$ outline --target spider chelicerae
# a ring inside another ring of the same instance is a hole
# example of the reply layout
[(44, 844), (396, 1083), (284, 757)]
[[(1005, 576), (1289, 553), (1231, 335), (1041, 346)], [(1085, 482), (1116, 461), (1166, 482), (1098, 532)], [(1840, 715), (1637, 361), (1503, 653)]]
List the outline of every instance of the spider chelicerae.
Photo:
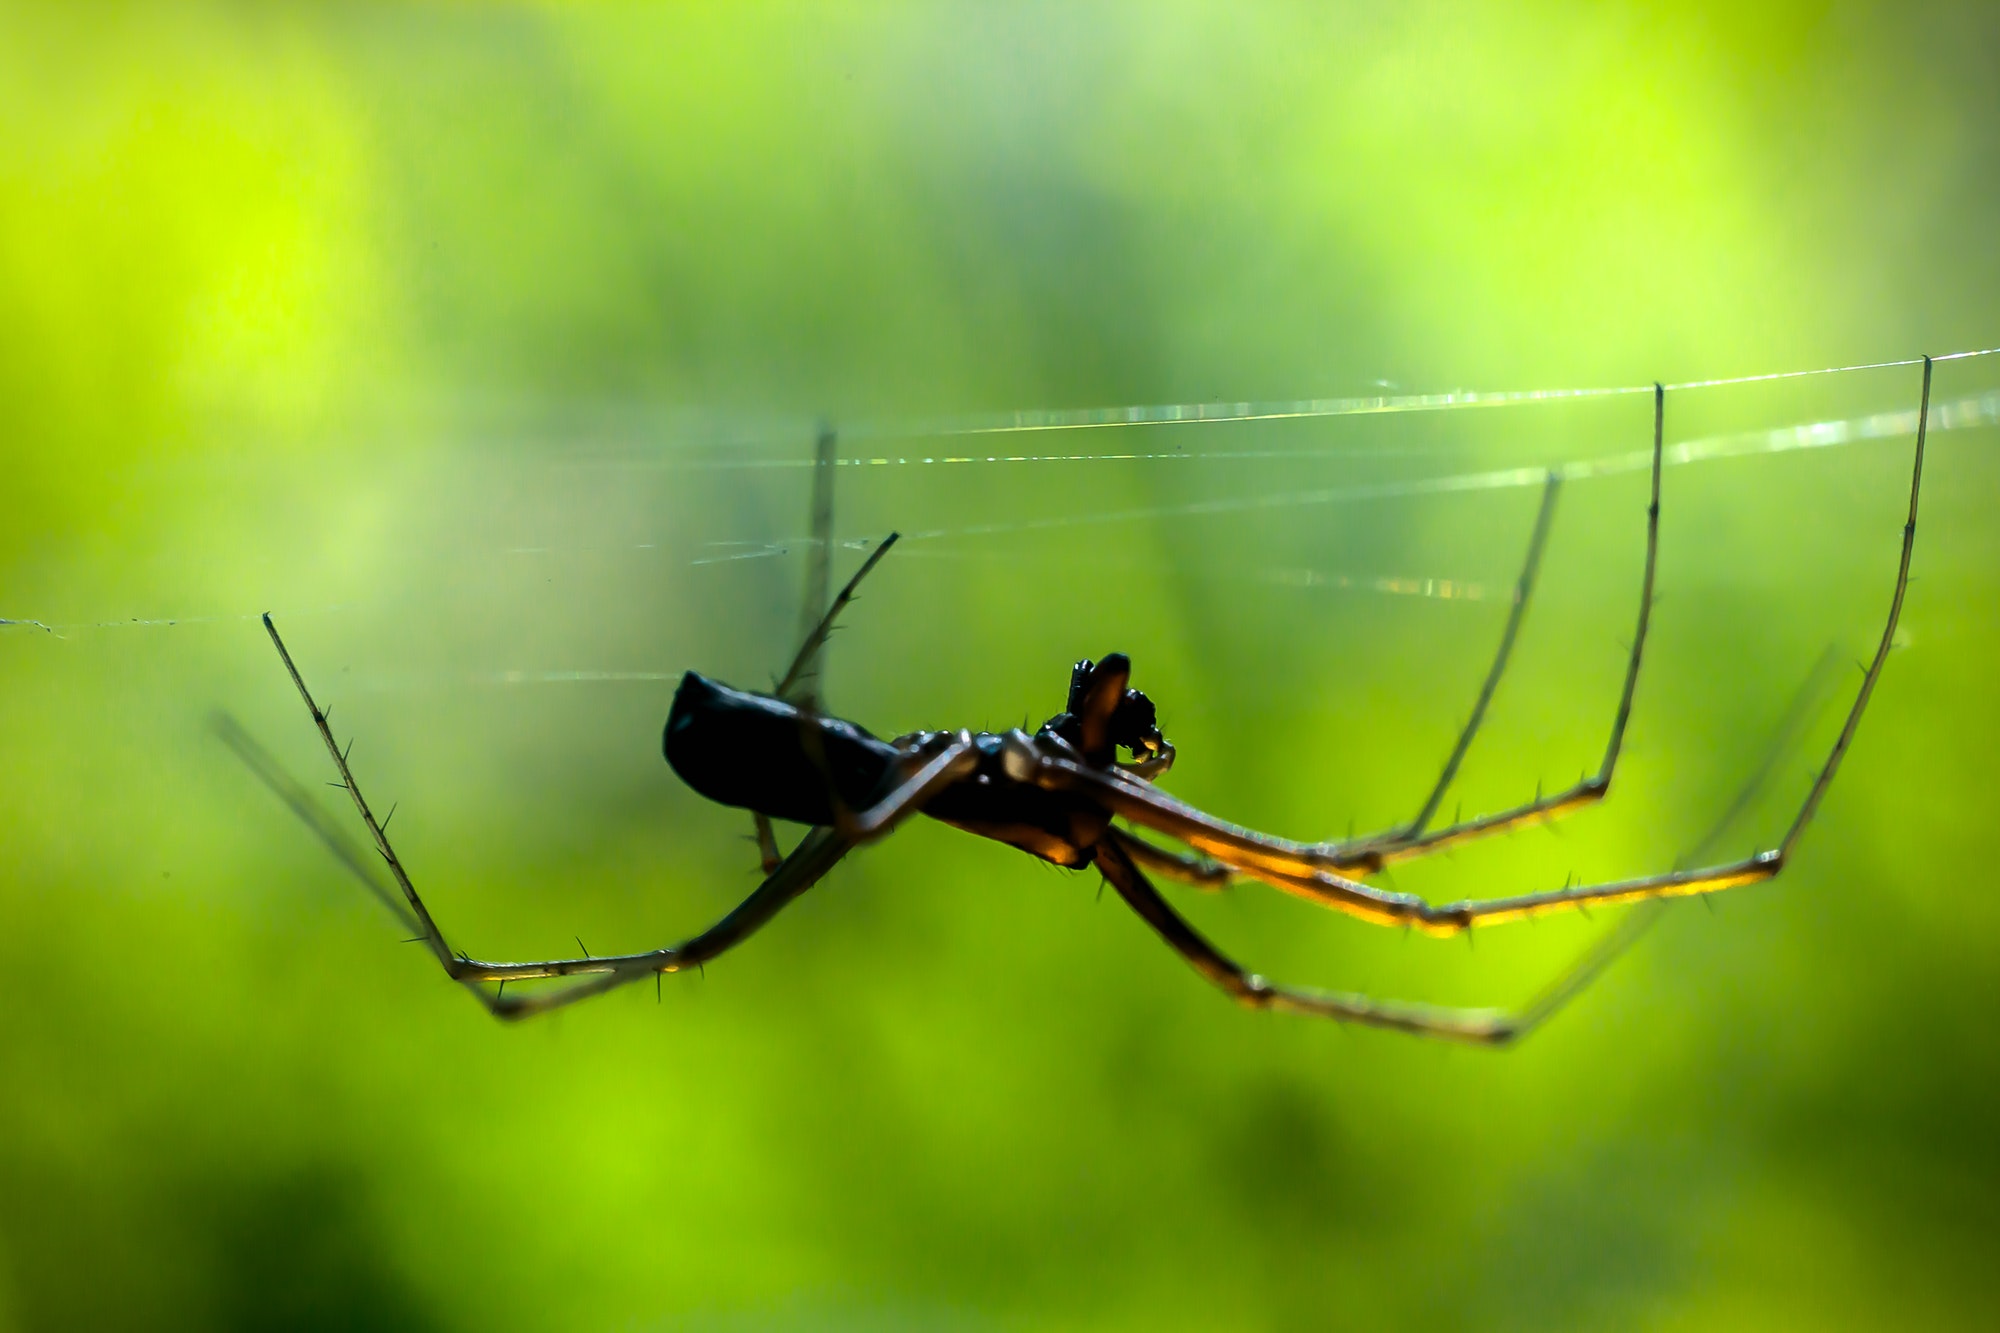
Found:
[[(1431, 827), (1506, 668), (1534, 584), (1561, 477), (1550, 473), (1501, 641), (1470, 716), (1427, 798), (1410, 821), (1377, 833), (1328, 842), (1299, 842), (1239, 827), (1177, 800), (1154, 783), (1175, 760), (1151, 699), (1130, 685), (1132, 663), (1120, 652), (1073, 666), (1065, 708), (1033, 733), (916, 732), (887, 741), (821, 710), (814, 686), (829, 630), (860, 584), (897, 539), (891, 533), (829, 602), (833, 436), (823, 430), (814, 487), (814, 543), (800, 650), (772, 693), (748, 693), (688, 671), (675, 693), (662, 744), (668, 762), (689, 786), (713, 800), (752, 811), (766, 878), (743, 902), (708, 929), (678, 945), (637, 953), (518, 962), (480, 961), (452, 948), (426, 908), (268, 614), (263, 621), (378, 851), (393, 875), (413, 925), (450, 978), (465, 985), (498, 1017), (521, 1019), (642, 979), (700, 966), (740, 943), (828, 873), (848, 852), (920, 813), (1069, 869), (1095, 867), (1121, 898), (1201, 975), (1244, 1004), (1474, 1043), (1504, 1046), (1537, 1025), (1586, 983), (1644, 923), (1635, 916), (1520, 1011), (1447, 1008), (1276, 984), (1228, 959), (1167, 903), (1147, 871), (1208, 890), (1249, 878), (1369, 922), (1449, 936), (1483, 925), (1603, 904), (1657, 903), (1764, 881), (1778, 875), (1835, 777), (1889, 655), (1910, 575), (1933, 366), (1925, 357), (1906, 526), (1886, 624), (1837, 738), (1781, 840), (1747, 859), (1626, 879), (1437, 905), (1365, 882), (1391, 864), (1572, 812), (1604, 798), (1616, 769), (1644, 654), (1657, 564), (1665, 390), (1655, 385), (1650, 499), (1637, 625), (1607, 745), (1598, 771), (1566, 789), (1499, 812)], [(811, 826), (789, 854), (779, 855), (772, 819)], [(509, 982), (582, 977), (568, 986), (506, 992)], [(1138, 830), (1170, 838), (1187, 852), (1157, 845)]]

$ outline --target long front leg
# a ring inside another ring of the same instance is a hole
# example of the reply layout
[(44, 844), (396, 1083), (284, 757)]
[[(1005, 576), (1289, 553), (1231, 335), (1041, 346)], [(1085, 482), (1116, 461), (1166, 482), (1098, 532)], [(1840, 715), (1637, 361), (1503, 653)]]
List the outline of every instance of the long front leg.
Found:
[(1248, 1007), (1274, 1009), (1475, 1045), (1498, 1047), (1510, 1045), (1534, 1031), (1570, 1002), (1657, 921), (1662, 903), (1643, 904), (1519, 1010), (1448, 1007), (1384, 1000), (1356, 993), (1318, 991), (1279, 985), (1246, 970), (1222, 953), (1164, 901), (1127, 855), (1129, 841), (1100, 848), (1097, 866), (1123, 899), (1202, 976)]
[(1182, 883), (1207, 891), (1219, 891), (1227, 888), (1242, 875), (1234, 867), (1207, 857), (1186, 855), (1162, 848), (1120, 827), (1112, 826), (1107, 835), (1117, 842), (1136, 864)]
[(1499, 1010), (1454, 1009), (1378, 999), (1354, 993), (1311, 990), (1280, 985), (1245, 970), (1221, 952), (1168, 905), (1130, 859), (1122, 843), (1108, 839), (1098, 844), (1096, 866), (1124, 901), (1203, 977), (1247, 1007), (1280, 1010), (1480, 1045), (1502, 1045), (1517, 1036), (1517, 1021)]
[(1933, 363), (1926, 357), (1906, 521), (1891, 601), (1877, 646), (1841, 730), (1785, 834), (1774, 847), (1738, 861), (1623, 880), (1436, 906), (1410, 895), (1380, 891), (1344, 876), (1339, 846), (1301, 843), (1251, 831), (1218, 819), (1117, 770), (1102, 770), (1037, 749), (1026, 736), (1009, 737), (1008, 760), (1016, 771), (1046, 788), (1084, 793), (1116, 815), (1172, 837), (1271, 885), (1367, 920), (1418, 927), (1432, 934), (1450, 935), (1472, 927), (1592, 906), (1711, 894), (1777, 876), (1819, 806), (1851, 744), (1889, 656), (1909, 582), (1921, 490)]
[(1133, 824), (1181, 841), (1223, 866), (1336, 910), (1381, 924), (1416, 924), (1427, 908), (1416, 896), (1376, 888), (1340, 873), (1346, 868), (1332, 847), (1277, 838), (1229, 823), (1171, 796), (1151, 784), (1111, 769), (1101, 769), (1041, 749), (1023, 732), (1008, 737), (1011, 770), (1047, 789), (1074, 792)]
[(1421, 835), (1431, 822), (1482, 725), (1488, 709), (1507, 668), (1532, 595), (1560, 491), (1561, 474), (1553, 469), (1548, 476), (1525, 559), (1515, 587), (1509, 612), (1497, 651), (1469, 716), (1434, 785), (1415, 816), (1399, 830), (1362, 841), (1366, 844), (1409, 841)]
[[(1390, 859), (1389, 848), (1410, 848), (1422, 838), (1479, 732), (1509, 662), (1533, 592), (1560, 491), (1561, 473), (1552, 470), (1548, 476), (1501, 639), (1469, 716), (1427, 797), (1411, 820), (1380, 832), (1349, 839), (1337, 845), (1342, 853), (1335, 868), (1351, 873), (1366, 873)], [(1191, 861), (1138, 840), (1126, 850), (1158, 872), (1204, 888), (1222, 887), (1234, 874), (1226, 866), (1211, 860)], [(1170, 766), (1170, 760), (1147, 766), (1129, 763), (1117, 765), (1125, 773), (1150, 780)], [(1455, 823), (1446, 835), (1463, 827)]]
[(1401, 829), (1330, 845), (1349, 873), (1371, 873), (1388, 864), (1418, 857), (1534, 823), (1549, 822), (1601, 802), (1608, 794), (1623, 747), (1649, 630), (1657, 565), (1664, 422), (1664, 388), (1656, 384), (1650, 499), (1647, 511), (1646, 543), (1637, 622), (1607, 744), (1598, 769), (1567, 788), (1500, 811), (1425, 831), (1471, 742), (1505, 666), (1533, 581), (1559, 474), (1552, 473), (1535, 539), (1516, 591), (1515, 606), (1497, 656), (1470, 720), (1437, 783), (1417, 817)]

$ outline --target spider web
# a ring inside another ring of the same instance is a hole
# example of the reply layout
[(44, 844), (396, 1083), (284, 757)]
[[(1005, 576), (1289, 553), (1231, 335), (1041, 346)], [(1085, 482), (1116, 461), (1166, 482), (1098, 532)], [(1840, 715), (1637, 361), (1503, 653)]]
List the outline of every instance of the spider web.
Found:
[[(1333, 418), (1450, 413), (1611, 400), (1653, 393), (1652, 385), (1488, 391), (1469, 390), (1294, 400), (1150, 404), (863, 421), (841, 425), (838, 469), (871, 472), (1100, 468), (1117, 464), (1189, 465), (1313, 460), (1334, 463), (1458, 454), (1456, 450), (1400, 447), (1162, 448), (1096, 452), (968, 449), (967, 445), (1122, 430), (1153, 439), (1163, 430)], [(1385, 480), (1302, 487), (1295, 485), (1160, 504), (998, 517), (989, 521), (905, 528), (903, 554), (943, 555), (953, 542), (1304, 508), (1350, 506), (1395, 499), (1540, 488), (1553, 470), (1570, 484), (1643, 472), (1651, 454), (1640, 448), (1587, 459), (1440, 472)], [(623, 444), (580, 451), (567, 466), (632, 471), (742, 472), (810, 470), (816, 459), (800, 442), (813, 439), (820, 422), (764, 420), (748, 422), (707, 421), (654, 432), (642, 422), (628, 423)], [(1745, 457), (1838, 448), (1910, 436), (1916, 429), (1916, 410), (1906, 408), (1700, 436), (1668, 445), (1664, 462), (1674, 468)], [(1294, 587), (1328, 586), (1390, 596), (1478, 601), (1505, 594), (1504, 586), (1453, 577), (1281, 568), (1258, 570), (1259, 579)], [(27, 614), (0, 615), (0, 631), (54, 634), (254, 621), (263, 609), (177, 613), (160, 609), (129, 616), (68, 619)], [(799, 535), (713, 539), (686, 559), (693, 566), (771, 559), (812, 548), (812, 537)], [(1669, 383), (1668, 394), (1849, 375), (1921, 364), (1913, 358)], [(1933, 434), (2000, 424), (2000, 388), (1933, 402), (1930, 427)], [(498, 670), (479, 677), (488, 684), (618, 682), (675, 679), (679, 673), (585, 669), (557, 671)], [(509, 556), (658, 551), (656, 541), (600, 544), (520, 544), (501, 548)], [(342, 601), (284, 608), (276, 613), (292, 619), (351, 611), (360, 603)], [(1998, 347), (1935, 356), (1940, 363), (1995, 356)], [(835, 548), (865, 552), (875, 538), (835, 538)], [(756, 456), (758, 448), (785, 450), (781, 456)], [(719, 447), (724, 456), (699, 456)]]

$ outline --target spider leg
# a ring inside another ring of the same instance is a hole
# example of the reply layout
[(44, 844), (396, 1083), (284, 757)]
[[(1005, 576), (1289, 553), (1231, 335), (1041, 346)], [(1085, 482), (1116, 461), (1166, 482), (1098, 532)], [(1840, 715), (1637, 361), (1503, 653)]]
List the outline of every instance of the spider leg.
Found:
[[(1414, 896), (1376, 889), (1346, 877), (1347, 855), (1340, 844), (1306, 844), (1251, 831), (1211, 816), (1130, 775), (1038, 751), (1025, 736), (1010, 742), (1023, 776), (1049, 789), (1078, 791), (1132, 823), (1169, 836), (1273, 886), (1370, 921), (1414, 926), (1435, 934), (1453, 934), (1471, 927), (1597, 905), (1709, 894), (1770, 879), (1779, 873), (1833, 781), (1885, 666), (1907, 590), (1920, 496), (1933, 363), (1926, 357), (1907, 518), (1891, 601), (1878, 645), (1841, 730), (1787, 831), (1774, 847), (1736, 861), (1624, 880), (1433, 906)], [(1622, 705), (1608, 760), (1615, 760), (1627, 710)], [(1628, 689), (1638, 670), (1636, 655), (1628, 672)]]
[(230, 714), (219, 709), (210, 715), (211, 730), (271, 793), (284, 803), (345, 869), (410, 932), (422, 929), (397, 891), (382, 882), (372, 871), (369, 856), (311, 795), (303, 785)]
[(1715, 853), (1741, 815), (1748, 810), (1764, 791), (1783, 760), (1795, 750), (1798, 741), (1820, 713), (1844, 661), (1838, 643), (1829, 643), (1796, 689), (1766, 743), (1763, 755), (1704, 836), (1683, 859), (1684, 863), (1700, 864)]
[[(775, 683), (774, 695), (798, 704), (806, 715), (817, 711), (819, 680), (825, 645), (839, 615), (853, 599), (860, 584), (900, 537), (894, 531), (878, 544), (830, 603), (827, 595), (830, 582), (834, 469), (837, 464), (836, 435), (830, 426), (823, 426), (818, 436), (810, 517), (811, 551), (801, 610), (801, 643), (784, 676)], [(752, 820), (764, 873), (772, 874), (781, 858), (769, 818), (755, 813)]]
[[(1639, 903), (1612, 929), (1516, 1014), (1514, 1033), (1516, 1040), (1542, 1023), (1595, 980), (1611, 963), (1645, 936), (1672, 905), (1671, 899), (1660, 898)], [(1688, 858), (1698, 862), (1710, 854), (1741, 813), (1751, 805), (1816, 711), (1840, 657), (1835, 645), (1829, 645), (1800, 685), (1766, 748), (1765, 756)]]
[[(1355, 859), (1357, 867), (1365, 868), (1371, 856), (1387, 848), (1408, 844), (1420, 836), (1434, 816), (1483, 723), (1484, 718), (1507, 667), (1532, 594), (1552, 522), (1562, 480), (1560, 471), (1549, 471), (1523, 564), (1516, 582), (1511, 606), (1496, 653), (1468, 718), (1431, 791), (1409, 822), (1374, 834), (1348, 840), (1343, 847), (1362, 854)], [(1220, 887), (1232, 873), (1218, 863), (1206, 860), (1184, 861), (1168, 852), (1142, 844), (1147, 849), (1133, 854), (1144, 861), (1150, 852), (1156, 858), (1148, 863), (1161, 873), (1204, 887)], [(1118, 765), (1124, 771), (1151, 780), (1169, 765), (1157, 763), (1156, 770), (1130, 763)]]
[[(847, 840), (857, 842), (880, 836), (942, 788), (965, 777), (977, 766), (978, 758), (970, 733), (961, 730), (939, 751), (931, 756), (914, 749), (905, 749), (904, 756), (881, 780), (888, 794), (879, 797), (869, 811), (853, 812), (839, 793), (827, 760), (815, 699), (808, 693), (797, 706), (801, 748), (825, 780), (837, 827)], [(848, 583), (821, 625), (826, 626), (848, 599), (853, 588), (897, 538), (892, 532)]]
[(1203, 890), (1218, 891), (1228, 888), (1242, 873), (1235, 868), (1205, 856), (1189, 856), (1163, 848), (1114, 825), (1108, 833), (1135, 863), (1178, 881)]
[(1428, 909), (1420, 897), (1378, 888), (1348, 877), (1336, 846), (1291, 841), (1231, 824), (1164, 793), (1159, 788), (1114, 769), (1099, 769), (1063, 756), (1039, 751), (1023, 732), (1016, 745), (1027, 758), (1022, 775), (1046, 789), (1076, 792), (1134, 825), (1171, 837), (1223, 866), (1323, 905), (1380, 924), (1415, 924)]
[(753, 822), (754, 836), (759, 850), (762, 873), (769, 875), (776, 870), (782, 859), (771, 820), (761, 812), (753, 812)]
[(815, 712), (819, 702), (819, 676), (826, 643), (838, 616), (854, 598), (859, 585), (900, 537), (893, 531), (871, 551), (859, 569), (829, 601), (832, 537), (833, 492), (837, 438), (831, 426), (823, 425), (818, 436), (810, 519), (812, 533), (809, 563), (801, 609), (800, 645), (784, 676), (777, 682), (773, 694)]
[(1554, 820), (1600, 802), (1609, 791), (1631, 712), (1654, 601), (1663, 454), (1664, 388), (1656, 383), (1651, 484), (1639, 612), (1628, 663), (1606, 748), (1597, 771), (1565, 789), (1504, 810), (1425, 832), (1462, 761), (1507, 663), (1536, 573), (1560, 474), (1552, 473), (1502, 643), (1471, 717), (1439, 780), (1417, 816), (1405, 827), (1343, 844), (1347, 869), (1367, 874), (1393, 862), (1426, 855), (1468, 841), (1501, 833), (1531, 822)]
[[(251, 770), (254, 775), (301, 819), (343, 866), (408, 929), (421, 929), (400, 896), (373, 873), (367, 856), (289, 773), (228, 714), (217, 712), (210, 721), (218, 736)], [(618, 964), (661, 961), (656, 953), (586, 960), (613, 967), (589, 982), (512, 999), (487, 993), (476, 981), (465, 983), (470, 993), (498, 1017), (519, 1018), (545, 1011), (609, 989), (645, 973)], [(672, 950), (677, 967), (702, 964), (749, 933), (746, 923), (753, 902), (762, 908), (765, 920), (790, 898), (777, 899), (770, 881), (719, 925)], [(736, 934), (724, 944), (725, 930), (731, 926)]]
[(1481, 725), (1509, 661), (1533, 591), (1554, 514), (1562, 479), (1559, 471), (1549, 471), (1526, 556), (1514, 590), (1509, 614), (1495, 655), (1469, 717), (1427, 798), (1407, 825), (1383, 835), (1362, 839), (1364, 844), (1399, 843), (1418, 837), (1432, 820), (1455, 777)]
[[(870, 553), (861, 566), (836, 595), (826, 611), (808, 633), (786, 675), (782, 678), (774, 692), (777, 696), (805, 706), (818, 703), (816, 679), (824, 645), (838, 616), (853, 599), (859, 585), (899, 539), (900, 533), (891, 532)], [(794, 692), (801, 682), (810, 680), (816, 682), (795, 697)]]
[(647, 974), (678, 971), (705, 963), (741, 942), (816, 883), (849, 849), (884, 835), (909, 814), (921, 808), (937, 790), (959, 780), (978, 762), (969, 735), (963, 734), (868, 807), (852, 812), (837, 804), (838, 825), (813, 828), (758, 889), (707, 931), (672, 948), (604, 959), (561, 960), (540, 964), (476, 964), (461, 957), (462, 980), (477, 981), (596, 972), (603, 975), (571, 988), (529, 996), (505, 1009), (488, 1000), (497, 1016), (521, 1018), (598, 994)]
[(1204, 978), (1247, 1007), (1274, 1009), (1476, 1044), (1498, 1045), (1511, 1041), (1517, 1032), (1515, 1021), (1499, 1010), (1446, 1008), (1377, 999), (1354, 993), (1311, 990), (1280, 985), (1247, 971), (1220, 951), (1169, 905), (1131, 860), (1122, 841), (1110, 840), (1098, 843), (1096, 865), (1122, 899)]
[[(1637, 904), (1620, 922), (1518, 1013), (1514, 1034), (1517, 1039), (1538, 1026), (1594, 981), (1609, 965), (1648, 933), (1673, 903), (1670, 898), (1656, 898)], [(1766, 751), (1765, 759), (1751, 774), (1689, 858), (1698, 861), (1709, 854), (1743, 810), (1752, 803), (1815, 710), (1832, 668), (1838, 661), (1838, 652), (1830, 644), (1797, 690)]]
[(1435, 906), (1414, 895), (1383, 890), (1343, 875), (1336, 855), (1323, 846), (1296, 842), (1239, 828), (1154, 791), (1145, 791), (1068, 760), (1044, 758), (1035, 772), (1035, 781), (1049, 788), (1082, 792), (1130, 822), (1163, 833), (1272, 886), (1322, 905), (1377, 924), (1411, 926), (1439, 935), (1456, 934), (1472, 926), (1594, 905), (1710, 893), (1771, 878), (1779, 871), (1788, 845), (1725, 865), (1495, 899), (1471, 900)]
[[(1400, 1019), (1444, 1019), (1444, 1027), (1402, 1027), (1402, 1031), (1498, 1046), (1518, 1042), (1567, 1005), (1649, 932), (1670, 907), (1669, 899), (1653, 899), (1635, 908), (1526, 1004), (1511, 1013), (1425, 1009), (1365, 1001), (1371, 1014), (1386, 1009)], [(1786, 710), (1764, 759), (1694, 851), (1694, 860), (1705, 856), (1757, 796), (1815, 711), (1840, 653), (1828, 645)], [(1185, 880), (1203, 889), (1219, 889), (1234, 877), (1233, 868), (1201, 857), (1182, 857), (1115, 827), (1109, 832), (1130, 861)], [(1183, 935), (1162, 930), (1162, 935), (1210, 978), (1219, 955), (1209, 946), (1202, 960), (1182, 948)], [(1349, 1019), (1365, 999), (1344, 995), (1339, 1011), (1313, 1010), (1335, 1019)], [(1158, 927), (1157, 913), (1139, 913)]]
[[(837, 462), (837, 438), (831, 426), (823, 425), (818, 438), (811, 514), (812, 548), (802, 609), (802, 644), (773, 693), (798, 705), (802, 747), (827, 779), (838, 830), (848, 842), (857, 842), (880, 836), (941, 788), (964, 777), (977, 762), (969, 734), (961, 733), (941, 753), (898, 775), (898, 783), (867, 812), (851, 812), (833, 785), (817, 723), (820, 702), (818, 677), (825, 644), (839, 613), (852, 601), (858, 587), (900, 537), (892, 531), (868, 556), (829, 604), (834, 472)], [(767, 817), (756, 815), (756, 834), (768, 871), (776, 846)]]
[[(859, 837), (849, 838), (833, 828), (814, 828), (757, 889), (710, 929), (676, 946), (630, 954), (520, 962), (480, 961), (452, 948), (426, 906), (361, 791), (349, 764), (268, 614), (264, 626), (309, 711), (340, 777), (401, 893), (402, 901), (422, 938), (449, 978), (466, 985), (496, 1017), (522, 1018), (598, 994), (640, 977), (701, 964), (739, 943), (824, 876), (859, 839), (878, 836), (958, 773), (951, 767), (964, 761), (959, 746), (951, 746), (864, 810), (851, 816)], [(566, 989), (523, 996), (488, 995), (477, 983), (589, 975), (593, 980)]]
[[(697, 968), (742, 942), (820, 880), (853, 845), (828, 828), (814, 828), (805, 837), (781, 866), (741, 903), (705, 931), (677, 945), (646, 952), (598, 958), (550, 960), (538, 963), (493, 963), (461, 958), (454, 978), (467, 986), (496, 1017), (513, 1020), (531, 1017), (603, 993), (646, 976)], [(515, 979), (587, 975), (590, 979), (567, 987), (512, 996), (504, 994), (504, 982)], [(502, 993), (489, 995), (478, 982), (502, 981)]]
[[(902, 770), (891, 769), (896, 775), (895, 783), (867, 809), (850, 811), (829, 779), (829, 791), (833, 801), (836, 828), (844, 840), (855, 843), (882, 837), (909, 815), (921, 809), (939, 791), (967, 777), (978, 766), (979, 758), (970, 733), (962, 730), (933, 755), (913, 754), (901, 762)], [(813, 745), (820, 752), (812, 757), (826, 773), (823, 748)], [(814, 743), (820, 739), (817, 727), (810, 730)]]
[[(830, 424), (822, 423), (817, 436), (809, 519), (808, 567), (803, 590), (800, 618), (801, 647), (785, 677), (776, 690), (777, 696), (798, 702), (816, 698), (820, 654), (831, 622), (829, 603), (835, 470), (837, 463), (837, 437)], [(802, 687), (794, 700), (793, 687)]]
[[(776, 682), (774, 692), (778, 697), (810, 705), (816, 701), (819, 669), (836, 610), (829, 607), (834, 469), (837, 462), (837, 436), (829, 424), (823, 422), (818, 433), (808, 520), (810, 530), (807, 572), (803, 588), (800, 615), (800, 646), (784, 677)], [(782, 858), (769, 817), (753, 811), (753, 830), (763, 873), (772, 874)], [(843, 590), (842, 605), (873, 562), (872, 558)]]

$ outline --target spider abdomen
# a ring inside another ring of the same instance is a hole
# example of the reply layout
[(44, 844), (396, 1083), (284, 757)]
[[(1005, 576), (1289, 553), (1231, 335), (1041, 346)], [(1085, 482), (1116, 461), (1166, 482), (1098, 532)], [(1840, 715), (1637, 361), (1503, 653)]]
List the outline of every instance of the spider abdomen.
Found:
[[(797, 823), (825, 826), (836, 822), (829, 784), (851, 811), (863, 809), (879, 798), (890, 768), (902, 756), (897, 747), (852, 723), (821, 715), (809, 719), (795, 706), (770, 696), (741, 691), (689, 671), (678, 687), (663, 734), (663, 751), (670, 766), (692, 789), (711, 800)], [(1101, 810), (1068, 794), (1048, 791), (1008, 776), (1001, 755), (1003, 736), (983, 732), (975, 739), (981, 761), (975, 774), (938, 792), (923, 808), (933, 817), (1070, 869), (1086, 865), (1107, 821)], [(818, 733), (825, 760), (824, 772), (805, 749), (807, 727)]]
[[(800, 824), (825, 825), (835, 822), (828, 783), (852, 809), (868, 805), (897, 754), (895, 747), (853, 724), (824, 716), (806, 720), (798, 708), (779, 699), (737, 690), (689, 671), (677, 689), (662, 739), (666, 761), (688, 786), (709, 799)], [(826, 765), (824, 772), (806, 752), (803, 729), (809, 726), (819, 733)]]

